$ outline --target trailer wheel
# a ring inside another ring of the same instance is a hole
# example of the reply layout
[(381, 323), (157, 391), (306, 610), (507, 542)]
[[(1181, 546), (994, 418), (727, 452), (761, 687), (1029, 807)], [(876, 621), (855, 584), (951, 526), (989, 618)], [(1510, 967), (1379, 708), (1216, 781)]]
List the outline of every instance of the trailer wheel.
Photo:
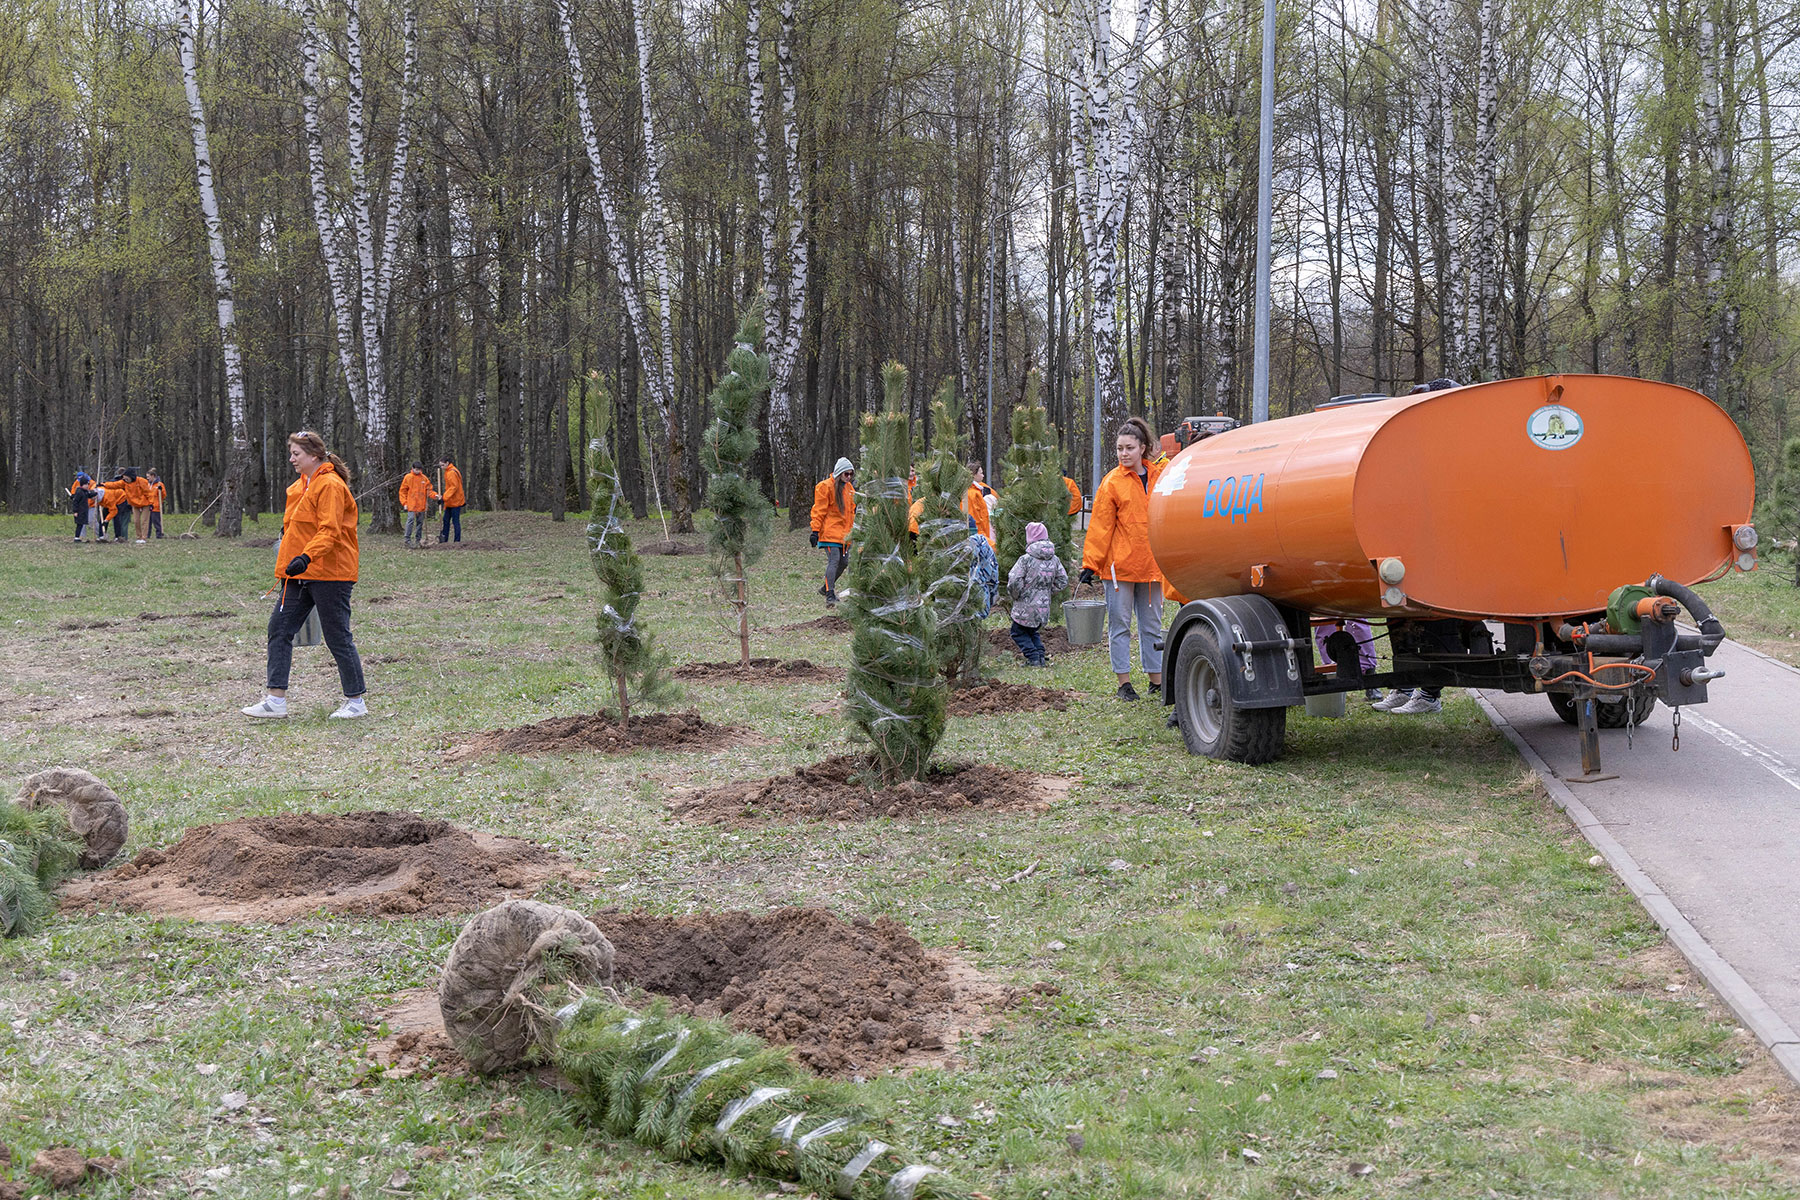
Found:
[(1576, 726), (1579, 720), (1577, 703), (1573, 696), (1566, 693), (1549, 692), (1547, 698), (1559, 718), (1567, 725)]
[[(1656, 702), (1655, 695), (1647, 693), (1615, 704), (1596, 704), (1596, 725), (1600, 728), (1614, 729), (1626, 727), (1627, 704), (1634, 709), (1631, 723), (1635, 725), (1642, 724), (1653, 712)], [(1546, 695), (1559, 717), (1568, 725), (1575, 726), (1579, 720), (1577, 702), (1571, 695), (1553, 692)]]
[(1283, 753), (1285, 741), (1286, 707), (1245, 709), (1232, 703), (1227, 682), (1228, 658), (1210, 627), (1198, 621), (1183, 635), (1174, 680), (1176, 717), (1188, 751), (1193, 754), (1254, 765), (1273, 761)]

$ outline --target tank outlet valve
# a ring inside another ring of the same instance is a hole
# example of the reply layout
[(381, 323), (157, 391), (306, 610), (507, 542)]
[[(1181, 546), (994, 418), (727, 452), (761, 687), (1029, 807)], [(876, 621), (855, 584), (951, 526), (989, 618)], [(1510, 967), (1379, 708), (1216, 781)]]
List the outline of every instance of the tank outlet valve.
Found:
[(1724, 677), (1726, 673), (1723, 669), (1716, 670), (1706, 667), (1697, 667), (1681, 671), (1680, 680), (1684, 686), (1692, 686), (1706, 683), (1712, 680)]
[(1407, 597), (1403, 590), (1395, 586), (1388, 586), (1382, 593), (1382, 604), (1386, 607), (1400, 607), (1405, 605)]
[(1732, 540), (1737, 549), (1741, 551), (1752, 551), (1759, 545), (1759, 535), (1753, 525), (1747, 524), (1741, 524), (1732, 528)]
[(1387, 585), (1398, 585), (1404, 580), (1406, 571), (1405, 565), (1400, 558), (1391, 556), (1381, 560), (1378, 570), (1380, 579)]

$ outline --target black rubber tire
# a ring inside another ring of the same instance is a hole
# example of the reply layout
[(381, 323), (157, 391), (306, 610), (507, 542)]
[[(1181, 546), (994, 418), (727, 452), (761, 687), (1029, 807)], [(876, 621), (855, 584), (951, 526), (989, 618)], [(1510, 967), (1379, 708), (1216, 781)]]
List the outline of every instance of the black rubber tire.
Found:
[[(1641, 724), (1649, 717), (1655, 708), (1656, 696), (1647, 693), (1617, 704), (1597, 703), (1595, 716), (1597, 728), (1617, 729), (1626, 727), (1627, 704), (1633, 705), (1635, 709), (1632, 724)], [(1547, 697), (1559, 717), (1569, 726), (1577, 726), (1578, 719), (1577, 703), (1573, 697), (1563, 693), (1548, 693)]]
[(1211, 628), (1202, 621), (1196, 622), (1183, 634), (1173, 681), (1177, 723), (1190, 754), (1254, 765), (1275, 761), (1285, 751), (1286, 707), (1246, 709), (1233, 704), (1224, 680), (1230, 665)]

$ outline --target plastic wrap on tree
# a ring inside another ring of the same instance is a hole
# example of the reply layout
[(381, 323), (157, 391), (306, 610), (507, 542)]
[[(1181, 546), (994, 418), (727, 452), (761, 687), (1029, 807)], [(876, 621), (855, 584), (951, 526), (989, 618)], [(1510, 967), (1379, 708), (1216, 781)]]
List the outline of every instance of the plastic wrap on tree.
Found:
[(595, 622), (603, 659), (615, 687), (621, 721), (628, 721), (631, 697), (654, 706), (678, 700), (680, 690), (666, 677), (667, 655), (655, 647), (653, 634), (639, 626), (635, 619), (643, 585), (643, 566), (620, 519), (624, 491), (602, 436), (594, 438), (588, 449), (593, 501), (586, 532), (592, 564), (602, 589)]
[(710, 396), (714, 419), (703, 436), (702, 463), (709, 474), (707, 497), (713, 516), (707, 535), (722, 596), (734, 614), (740, 645), (740, 661), (747, 665), (750, 660), (747, 569), (759, 559), (768, 543), (774, 508), (751, 476), (751, 464), (758, 450), (757, 415), (770, 386), (768, 357), (757, 350), (763, 335), (762, 301), (758, 296), (744, 314), (722, 376)]
[(918, 547), (918, 572), (936, 624), (936, 668), (952, 686), (978, 681), (984, 635), (981, 621), (989, 605), (975, 577), (976, 548), (971, 544), (968, 517), (962, 508), (973, 477), (964, 462), (967, 443), (962, 430), (963, 410), (952, 383), (945, 382), (932, 404), (932, 446), (914, 494), (921, 504)]
[[(1033, 370), (1025, 388), (1031, 403), (1015, 408), (1011, 420), (1011, 443), (1003, 460), (1004, 485), (997, 522), (1000, 575), (1005, 579), (1017, 558), (1026, 551), (1025, 528), (1033, 521), (1044, 523), (1072, 579), (1080, 568), (1073, 546), (1072, 519), (1068, 511), (1070, 496), (1063, 479), (1062, 451), (1044, 408), (1037, 401), (1037, 373)], [(1052, 596), (1052, 619), (1060, 613), (1061, 596)]]

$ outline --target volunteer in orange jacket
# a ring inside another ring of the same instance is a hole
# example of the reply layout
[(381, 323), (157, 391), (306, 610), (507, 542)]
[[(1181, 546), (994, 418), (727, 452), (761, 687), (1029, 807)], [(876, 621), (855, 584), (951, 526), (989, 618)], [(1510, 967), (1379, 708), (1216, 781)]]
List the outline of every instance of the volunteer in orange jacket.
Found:
[(163, 540), (162, 514), (167, 501), (168, 490), (165, 483), (154, 468), (147, 473), (147, 482), (149, 486), (151, 501), (149, 516), (149, 528), (155, 538)]
[(1097, 487), (1084, 543), (1080, 583), (1089, 584), (1100, 578), (1107, 601), (1111, 666), (1119, 681), (1118, 696), (1122, 701), (1139, 699), (1130, 679), (1130, 633), (1133, 611), (1137, 617), (1140, 663), (1153, 688), (1161, 688), (1162, 654), (1155, 644), (1161, 639), (1162, 579), (1148, 543), (1148, 494), (1162, 471), (1147, 459), (1155, 447), (1148, 425), (1139, 417), (1130, 417), (1117, 431), (1115, 449), (1119, 464)]
[(962, 509), (975, 523), (977, 531), (994, 547), (997, 543), (992, 529), (991, 514), (986, 497), (993, 492), (984, 482), (982, 468), (979, 463), (971, 461), (968, 465), (972, 475), (972, 481), (963, 500)]
[(447, 457), (439, 460), (442, 489), (441, 498), (443, 505), (443, 522), (439, 538), (440, 544), (449, 540), (453, 523), (455, 530), (455, 541), (460, 544), (461, 538), (460, 515), (466, 502), (462, 475), (452, 461)]
[(837, 604), (835, 581), (842, 574), (847, 558), (847, 549), (854, 522), (856, 499), (853, 479), (854, 465), (847, 457), (840, 457), (835, 464), (831, 476), (817, 483), (811, 515), (811, 546), (827, 550), (825, 584), (819, 589), (829, 607)]
[(422, 548), (426, 513), (433, 491), (429, 477), (424, 474), (422, 462), (414, 462), (409, 472), (404, 476), (399, 488), (398, 499), (406, 514), (404, 532), (405, 546)]
[(338, 667), (345, 702), (330, 715), (334, 718), (359, 718), (367, 715), (362, 667), (350, 630), (351, 596), (359, 572), (358, 511), (343, 460), (329, 451), (317, 433), (302, 431), (289, 435), (287, 455), (299, 478), (287, 490), (281, 542), (276, 556), (279, 596), (267, 626), (267, 693), (261, 702), (240, 710), (252, 718), (286, 718), (287, 692), (294, 637), (315, 607), (318, 611), (324, 639)]
[(146, 544), (148, 539), (150, 511), (155, 501), (155, 493), (147, 479), (140, 478), (135, 471), (127, 470), (125, 474), (125, 498), (130, 505), (133, 536), (136, 544)]

